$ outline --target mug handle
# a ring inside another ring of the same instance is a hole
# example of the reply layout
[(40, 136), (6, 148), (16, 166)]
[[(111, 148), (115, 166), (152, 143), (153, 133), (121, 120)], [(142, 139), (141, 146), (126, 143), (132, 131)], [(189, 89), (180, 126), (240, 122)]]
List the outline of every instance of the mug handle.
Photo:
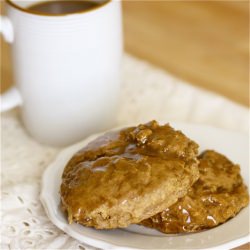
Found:
[(22, 102), (22, 99), (20, 94), (18, 90), (14, 87), (11, 88), (3, 94), (2, 94), (0, 98), (1, 104), (0, 112), (5, 112), (18, 106), (21, 106)]
[(13, 28), (12, 24), (9, 18), (4, 16), (1, 16), (0, 14), (0, 32), (3, 36), (6, 42), (11, 43), (12, 43), (14, 39), (14, 35)]
[[(11, 88), (3, 94), (0, 96), (1, 106), (0, 111), (3, 112), (7, 111), (22, 104), (22, 99), (20, 94), (17, 88), (13, 87)], [(12, 43), (14, 39), (14, 35), (12, 23), (8, 17), (0, 16), (0, 34), (2, 34), (6, 42), (11, 43)]]

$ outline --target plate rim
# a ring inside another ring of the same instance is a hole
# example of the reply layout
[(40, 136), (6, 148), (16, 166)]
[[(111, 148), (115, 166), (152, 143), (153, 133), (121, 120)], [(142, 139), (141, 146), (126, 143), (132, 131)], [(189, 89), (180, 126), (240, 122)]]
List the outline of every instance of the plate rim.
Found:
[[(46, 181), (45, 179), (48, 174), (49, 170), (55, 165), (57, 161), (60, 161), (60, 159), (64, 158), (66, 152), (70, 149), (76, 148), (82, 144), (90, 142), (93, 139), (105, 133), (105, 132), (117, 130), (129, 126), (135, 126), (130, 124), (126, 124), (128, 125), (118, 126), (113, 128), (109, 130), (98, 133), (93, 134), (78, 142), (62, 149), (57, 155), (53, 161), (49, 164), (45, 170), (42, 175), (41, 185), (40, 200), (45, 210), (46, 214), (52, 223), (60, 229), (75, 239), (78, 240), (79, 237), (74, 235), (79, 235), (79, 233), (69, 228), (69, 224), (67, 225), (60, 221), (56, 219), (57, 218), (50, 215), (53, 214), (52, 207), (47, 205), (48, 200), (52, 197), (46, 193)], [(95, 247), (106, 249), (132, 250), (137, 249), (145, 249), (143, 248), (137, 248), (126, 246), (119, 245), (114, 243), (106, 242), (108, 241), (88, 237), (90, 236), (80, 235), (83, 240), (81, 242), (90, 246)], [(228, 132), (241, 136), (245, 136), (249, 133), (226, 129), (220, 128), (209, 125), (185, 122), (168, 122), (172, 127), (179, 126), (186, 126), (211, 129), (219, 131)], [(221, 246), (225, 249), (229, 248), (233, 248), (249, 242), (250, 240), (250, 234), (248, 230), (248, 234), (242, 237), (223, 243), (219, 245), (213, 246), (206, 248), (201, 249), (207, 249), (211, 250), (216, 249), (222, 249)], [(166, 122), (159, 121), (160, 124), (166, 124)], [(249, 206), (246, 208), (250, 211)]]

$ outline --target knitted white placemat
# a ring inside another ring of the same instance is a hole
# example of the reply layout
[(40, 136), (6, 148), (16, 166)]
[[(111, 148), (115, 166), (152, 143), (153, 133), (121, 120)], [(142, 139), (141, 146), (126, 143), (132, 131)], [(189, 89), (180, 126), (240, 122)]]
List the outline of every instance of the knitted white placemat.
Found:
[[(1, 249), (94, 249), (73, 239), (54, 226), (46, 216), (39, 199), (40, 179), (45, 168), (56, 156), (60, 150), (52, 147), (41, 145), (28, 136), (24, 130), (18, 116), (19, 111), (15, 110), (1, 115), (2, 135), (1, 145), (2, 149), (1, 165), (2, 177), (2, 199)], [(222, 97), (186, 84), (163, 71), (147, 63), (134, 58), (128, 55), (124, 55), (122, 92), (119, 111), (117, 117), (118, 125), (137, 123), (156, 119), (162, 121), (181, 121), (207, 124), (228, 129), (236, 130), (248, 133), (249, 124), (248, 117), (248, 109), (232, 102)]]

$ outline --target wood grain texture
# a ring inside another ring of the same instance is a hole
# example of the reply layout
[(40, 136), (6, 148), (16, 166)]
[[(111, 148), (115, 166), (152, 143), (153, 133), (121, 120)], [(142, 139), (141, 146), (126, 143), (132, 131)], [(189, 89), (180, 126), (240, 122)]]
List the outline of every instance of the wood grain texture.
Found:
[(159, 66), (164, 68), (171, 73), (193, 84), (213, 91), (221, 94), (241, 104), (248, 105), (249, 101), (249, 11), (249, 1), (158, 1), (123, 1), (124, 15), (125, 47), (128, 52), (147, 60)]
[[(0, 70), (1, 68), (0, 75), (0, 87), (1, 93), (5, 91), (8, 87), (12, 85), (13, 81), (13, 77), (12, 70), (11, 62), (10, 57), (11, 59), (10, 52), (10, 45), (9, 45), (3, 41), (3, 39), (0, 34)], [(4, 1), (0, 0), (0, 14), (3, 14), (4, 12)]]
[[(124, 0), (123, 6), (125, 41), (125, 49), (130, 53), (147, 60), (156, 65), (164, 68), (171, 73), (193, 84), (213, 91), (223, 95), (237, 102), (245, 105), (249, 105), (249, 8), (249, 1), (162, 1)], [(0, 39), (1, 51), (1, 92), (7, 89), (13, 82), (13, 77), (10, 56), (10, 47)], [(1, 13), (3, 10), (3, 1), (0, 0)]]

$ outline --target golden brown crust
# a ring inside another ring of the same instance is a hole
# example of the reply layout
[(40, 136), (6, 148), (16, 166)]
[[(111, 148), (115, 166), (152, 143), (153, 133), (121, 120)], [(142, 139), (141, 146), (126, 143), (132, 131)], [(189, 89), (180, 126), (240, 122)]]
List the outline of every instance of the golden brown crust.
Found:
[(197, 144), (192, 141), (179, 131), (176, 131), (168, 125), (160, 126), (154, 121), (146, 124), (124, 129), (120, 131), (112, 132), (98, 138), (73, 156), (65, 168), (62, 179), (61, 192), (61, 198), (64, 209), (68, 212), (69, 221), (74, 221), (81, 224), (101, 229), (125, 227), (132, 223), (137, 223), (161, 211), (166, 207), (175, 203), (179, 197), (184, 196), (189, 188), (198, 178)]
[(214, 151), (208, 150), (199, 157), (200, 163), (199, 167), (200, 175), (199, 179), (190, 189), (187, 195), (179, 200), (178, 202), (154, 216), (141, 222), (142, 225), (160, 230), (165, 233), (197, 232), (198, 231), (214, 227), (226, 221), (230, 218), (235, 216), (239, 211), (247, 205), (249, 201), (249, 197), (246, 186), (243, 183), (242, 177), (240, 175), (240, 169), (238, 165), (235, 165), (224, 156)]

